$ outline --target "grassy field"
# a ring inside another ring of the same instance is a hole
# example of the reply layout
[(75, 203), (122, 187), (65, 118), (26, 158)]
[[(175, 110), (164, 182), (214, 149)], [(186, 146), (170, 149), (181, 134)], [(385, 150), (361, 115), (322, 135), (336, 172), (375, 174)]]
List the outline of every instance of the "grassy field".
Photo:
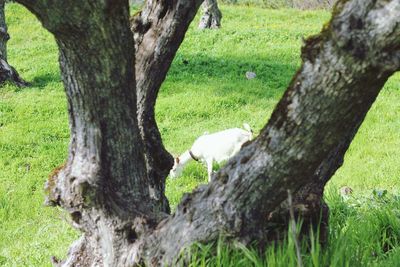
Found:
[[(274, 106), (284, 91), (300, 63), (299, 56), (302, 38), (318, 32), (329, 17), (329, 13), (322, 11), (274, 10), (239, 6), (221, 6), (224, 16), (222, 29), (213, 31), (198, 31), (196, 19), (178, 53), (160, 93), (156, 108), (159, 126), (167, 148), (176, 156), (188, 148), (196, 137), (206, 131), (210, 132), (231, 127), (240, 127), (244, 121), (249, 123), (257, 133), (266, 122)], [(66, 101), (61, 82), (57, 59), (57, 48), (53, 38), (28, 11), (15, 4), (8, 4), (6, 8), (7, 21), (11, 38), (9, 42), (9, 61), (33, 86), (22, 89), (7, 84), (0, 89), (0, 266), (49, 266), (49, 256), (63, 257), (69, 245), (79, 234), (68, 226), (68, 217), (61, 210), (43, 207), (43, 185), (48, 174), (66, 160), (69, 137)], [(324, 250), (316, 245), (303, 250), (305, 266), (398, 266), (400, 262), (400, 203), (398, 198), (400, 173), (400, 74), (389, 80), (367, 117), (345, 158), (345, 163), (327, 186), (326, 196), (331, 208), (331, 221), (330, 242)], [(201, 247), (193, 255), (193, 266), (265, 266), (267, 261), (270, 266), (292, 266), (296, 264), (293, 243), (290, 239), (284, 244), (267, 250), (265, 255), (258, 256), (254, 251), (241, 248), (229, 249), (221, 242), (214, 247)], [(167, 194), (173, 207), (177, 205), (182, 194), (207, 181), (205, 167), (192, 163), (185, 170), (182, 178), (167, 181)], [(345, 185), (352, 187), (355, 193), (353, 198), (345, 202), (338, 196), (337, 189)], [(255, 71), (257, 79), (247, 80), (244, 75), (246, 71)], [(373, 189), (388, 189), (387, 195), (372, 194)]]

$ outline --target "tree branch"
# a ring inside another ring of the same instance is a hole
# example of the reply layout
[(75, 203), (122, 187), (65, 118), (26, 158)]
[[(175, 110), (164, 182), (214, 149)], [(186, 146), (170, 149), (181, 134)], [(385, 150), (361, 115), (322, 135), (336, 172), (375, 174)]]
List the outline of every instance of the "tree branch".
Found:
[(169, 213), (169, 204), (164, 192), (165, 190), (165, 179), (169, 172), (173, 164), (173, 158), (166, 150), (162, 142), (155, 118), (154, 108), (159, 89), (166, 76), (172, 61), (184, 37), (187, 30), (197, 11), (202, 0), (192, 0), (188, 1), (182, 0), (165, 1), (149, 0), (146, 4), (142, 11), (131, 18), (131, 29), (134, 34), (136, 54), (136, 60), (135, 64), (138, 119), (141, 136), (144, 144), (146, 167), (150, 185), (150, 193), (152, 198), (159, 203), (159, 210)]

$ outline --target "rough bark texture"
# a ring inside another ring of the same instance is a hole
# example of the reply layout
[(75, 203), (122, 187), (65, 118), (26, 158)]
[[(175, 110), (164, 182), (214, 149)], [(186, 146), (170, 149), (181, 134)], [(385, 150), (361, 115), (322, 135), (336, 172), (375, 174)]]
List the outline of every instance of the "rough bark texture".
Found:
[(28, 86), (28, 83), (21, 78), (16, 70), (12, 66), (8, 64), (7, 59), (7, 42), (10, 38), (10, 37), (7, 31), (7, 27), (5, 19), (5, 0), (0, 0), (0, 85), (7, 81), (13, 82), (15, 84), (20, 87)]
[(199, 27), (200, 29), (204, 29), (208, 28), (211, 29), (215, 29), (220, 28), (221, 24), (222, 14), (218, 6), (217, 0), (204, 0), (203, 5), (202, 3), (203, 14), (200, 20)]
[[(295, 213), (295, 217), (302, 220), (300, 232), (300, 237), (308, 236), (311, 228), (314, 235), (319, 231), (319, 240), (322, 245), (326, 244), (328, 240), (329, 212), (329, 208), (323, 198), (324, 187), (335, 172), (343, 163), (344, 155), (350, 144), (356, 132), (349, 132), (347, 137), (344, 137), (342, 142), (336, 147), (320, 165), (314, 175), (312, 181), (301, 187), (297, 192), (293, 200), (293, 206)], [(290, 221), (288, 200), (284, 200), (276, 210), (268, 214), (268, 240), (275, 241), (280, 240), (286, 236), (287, 227)], [(358, 129), (357, 125), (354, 129)]]
[[(190, 17), (194, 15), (189, 5), (197, 6), (198, 2), (180, 1), (149, 1), (147, 8), (135, 18), (136, 62), (134, 67), (133, 39), (129, 28), (128, 0), (106, 1), (89, 1), (17, 0), (36, 14), (48, 30), (54, 34), (60, 49), (60, 62), (68, 103), (70, 117), (71, 139), (68, 161), (51, 175), (47, 185), (49, 203), (60, 205), (70, 213), (75, 226), (83, 232), (82, 237), (72, 245), (66, 261), (53, 260), (55, 264), (66, 266), (134, 266), (140, 264), (151, 266), (173, 265), (181, 250), (194, 242), (209, 242), (221, 235), (243, 242), (257, 241), (261, 244), (276, 235), (276, 218), (280, 218), (277, 207), (284, 208), (287, 191), (298, 192), (296, 196), (300, 201), (311, 199), (311, 205), (316, 202), (313, 198), (314, 191), (322, 191), (323, 186), (342, 163), (343, 156), (366, 114), (388, 77), (400, 68), (400, 0), (342, 0), (336, 6), (333, 18), (320, 34), (307, 40), (302, 52), (303, 63), (272, 115), (270, 120), (257, 139), (247, 145), (216, 174), (211, 182), (184, 196), (175, 213), (169, 217), (163, 213), (163, 197), (155, 196), (152, 189), (163, 193), (164, 179), (154, 178), (155, 174), (146, 171), (146, 166), (155, 163), (144, 158), (153, 150), (147, 146), (143, 147), (143, 142), (149, 142), (154, 133), (147, 140), (136, 113), (136, 104), (142, 101), (150, 101), (153, 113), (144, 112), (144, 119), (154, 126), (154, 103), (158, 88), (165, 76), (158, 68), (166, 71), (176, 50), (168, 48), (178, 44), (161, 37), (166, 32), (174, 32), (182, 38)], [(318, 207), (310, 211), (310, 219), (320, 212)], [(170, 27), (163, 27), (169, 23), (161, 18), (173, 17)], [(163, 78), (150, 81), (159, 74)]]
[(134, 34), (136, 54), (136, 59), (135, 63), (136, 75), (137, 108), (140, 133), (143, 141), (147, 174), (149, 179), (150, 195), (158, 204), (161, 211), (169, 213), (170, 210), (167, 198), (165, 196), (165, 180), (173, 164), (173, 158), (166, 150), (162, 143), (161, 136), (156, 123), (154, 109), (159, 89), (166, 76), (168, 70), (175, 55), (183, 39), (189, 25), (195, 15), (202, 0), (193, 0), (189, 1), (181, 0), (167, 1), (169, 2), (149, 0), (146, 4), (142, 11), (135, 15), (131, 20), (131, 29)]

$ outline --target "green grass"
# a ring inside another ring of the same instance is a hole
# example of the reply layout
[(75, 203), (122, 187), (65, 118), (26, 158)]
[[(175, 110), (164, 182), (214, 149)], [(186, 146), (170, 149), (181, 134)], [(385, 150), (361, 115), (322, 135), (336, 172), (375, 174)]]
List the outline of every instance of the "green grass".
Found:
[[(331, 215), (329, 239), (329, 244), (323, 248), (316, 241), (316, 235), (309, 241), (304, 240), (301, 243), (302, 259), (304, 266), (339, 266), (399, 266), (400, 258), (400, 223), (399, 219), (400, 205), (399, 198), (394, 196), (359, 198), (353, 198), (345, 202), (335, 193), (327, 195), (327, 199), (331, 205)], [(227, 244), (220, 240), (210, 245), (194, 245), (190, 251), (190, 267), (205, 266), (209, 267), (230, 266), (240, 267), (255, 266), (297, 266), (296, 249), (291, 235), (281, 243), (269, 246), (264, 253), (260, 254), (256, 249), (238, 244)]]
[[(178, 53), (160, 93), (156, 108), (158, 124), (167, 148), (176, 156), (188, 148), (196, 137), (207, 131), (211, 132), (231, 127), (239, 127), (246, 121), (258, 132), (267, 121), (275, 105), (284, 91), (300, 63), (299, 55), (302, 38), (319, 31), (324, 23), (329, 19), (329, 13), (321, 11), (268, 10), (253, 7), (235, 6), (221, 6), (224, 16), (222, 29), (214, 31), (198, 31), (196, 19)], [(10, 62), (33, 86), (22, 89), (7, 85), (0, 89), (0, 266), (49, 266), (49, 256), (64, 257), (69, 245), (79, 235), (67, 224), (68, 218), (61, 210), (43, 207), (44, 194), (43, 185), (48, 174), (66, 160), (69, 137), (68, 120), (65, 97), (60, 79), (57, 57), (57, 48), (52, 36), (44, 30), (37, 19), (19, 5), (7, 3), (6, 12), (11, 39), (8, 44)], [(400, 262), (399, 227), (400, 203), (395, 196), (399, 190), (398, 182), (400, 177), (400, 135), (400, 74), (389, 80), (370, 112), (346, 155), (344, 164), (328, 185), (327, 198), (331, 208), (331, 223), (330, 242), (325, 250), (316, 246), (310, 251), (303, 249), (304, 260), (307, 266), (396, 266)], [(268, 262), (272, 266), (291, 266), (295, 264), (293, 243), (290, 239), (282, 245), (269, 248), (264, 256), (243, 248), (229, 248), (220, 242), (216, 247), (202, 246), (193, 256), (192, 266), (254, 266)], [(173, 207), (177, 205), (183, 193), (192, 190), (196, 185), (208, 182), (204, 166), (192, 163), (185, 170), (181, 178), (167, 181), (167, 194)], [(345, 203), (337, 196), (337, 188), (344, 185), (352, 187), (357, 198)], [(369, 199), (374, 188), (388, 189), (390, 195), (383, 199)], [(247, 80), (244, 75), (247, 70), (257, 72), (257, 79)]]

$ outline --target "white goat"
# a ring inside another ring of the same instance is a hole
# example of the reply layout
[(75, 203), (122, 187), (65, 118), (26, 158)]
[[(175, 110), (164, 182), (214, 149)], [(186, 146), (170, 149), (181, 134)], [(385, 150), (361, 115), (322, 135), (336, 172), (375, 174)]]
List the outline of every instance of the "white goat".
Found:
[(170, 176), (174, 178), (179, 177), (186, 164), (192, 160), (195, 160), (207, 164), (208, 180), (211, 181), (213, 162), (220, 163), (227, 160), (235, 155), (241, 148), (244, 143), (251, 140), (253, 136), (253, 133), (249, 125), (246, 122), (243, 126), (245, 130), (238, 128), (233, 128), (210, 134), (205, 134), (196, 139), (190, 150), (185, 151), (183, 154), (175, 159), (174, 165), (170, 172)]

